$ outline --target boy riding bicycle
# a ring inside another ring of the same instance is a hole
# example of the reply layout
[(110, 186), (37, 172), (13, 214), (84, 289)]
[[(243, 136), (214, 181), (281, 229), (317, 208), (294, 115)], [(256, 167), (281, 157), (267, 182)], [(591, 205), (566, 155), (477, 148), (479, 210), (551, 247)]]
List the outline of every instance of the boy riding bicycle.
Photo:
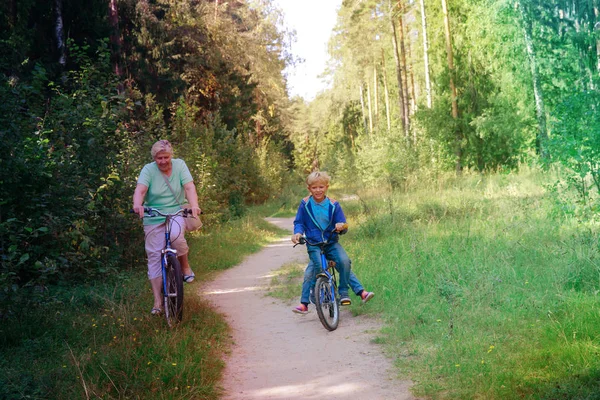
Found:
[[(326, 172), (315, 171), (306, 178), (307, 187), (311, 195), (301, 200), (294, 222), (294, 234), (291, 239), (294, 244), (298, 243), (303, 234), (307, 237), (308, 241), (314, 243), (326, 242), (324, 249), (326, 258), (335, 262), (340, 278), (339, 285), (340, 305), (350, 305), (351, 301), (348, 294), (350, 286), (354, 293), (365, 303), (373, 297), (374, 293), (365, 290), (356, 276), (351, 270), (351, 261), (343, 248), (338, 241), (340, 232), (345, 229), (346, 219), (340, 204), (326, 195), (329, 186), (330, 178)], [(310, 259), (304, 275), (304, 279), (302, 287), (301, 304), (291, 311), (301, 314), (306, 314), (308, 310), (310, 291), (314, 286), (316, 279), (316, 275), (320, 270), (320, 247), (307, 244), (307, 251)]]

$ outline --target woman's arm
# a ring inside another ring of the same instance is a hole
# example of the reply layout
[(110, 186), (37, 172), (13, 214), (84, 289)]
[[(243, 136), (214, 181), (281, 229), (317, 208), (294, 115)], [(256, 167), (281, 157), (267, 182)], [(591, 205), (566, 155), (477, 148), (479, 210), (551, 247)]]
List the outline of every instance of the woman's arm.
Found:
[(134, 212), (138, 214), (142, 218), (144, 217), (143, 202), (149, 188), (145, 185), (138, 183), (135, 190), (133, 197), (133, 208)]
[(192, 209), (192, 215), (195, 219), (200, 214), (201, 210), (198, 204), (198, 198), (195, 186), (193, 180), (183, 185), (185, 192), (185, 196), (190, 205)]

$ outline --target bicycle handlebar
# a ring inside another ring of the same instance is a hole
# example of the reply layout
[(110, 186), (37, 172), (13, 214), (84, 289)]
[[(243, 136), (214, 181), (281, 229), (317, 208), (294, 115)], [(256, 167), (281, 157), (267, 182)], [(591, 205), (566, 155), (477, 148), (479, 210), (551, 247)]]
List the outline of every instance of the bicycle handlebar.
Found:
[[(192, 215), (192, 209), (186, 209), (188, 208), (181, 209), (174, 213), (170, 214), (166, 214), (155, 208), (149, 207), (144, 207), (144, 213), (149, 215), (147, 216), (150, 217), (155, 217), (156, 215), (157, 214), (164, 217), (181, 215), (184, 217), (188, 217), (188, 215)], [(132, 213), (137, 214), (133, 209), (130, 209), (129, 212)], [(202, 211), (200, 211), (200, 214), (202, 214)]]
[[(295, 244), (294, 247), (300, 244), (306, 244), (314, 246), (318, 246), (322, 244), (326, 244), (326, 242), (314, 243), (311, 242), (307, 240), (306, 236), (303, 234), (299, 239), (298, 243)], [(344, 222), (343, 230), (337, 232), (335, 228), (330, 232), (334, 233), (334, 232), (340, 235), (347, 233), (348, 229), (348, 224)]]

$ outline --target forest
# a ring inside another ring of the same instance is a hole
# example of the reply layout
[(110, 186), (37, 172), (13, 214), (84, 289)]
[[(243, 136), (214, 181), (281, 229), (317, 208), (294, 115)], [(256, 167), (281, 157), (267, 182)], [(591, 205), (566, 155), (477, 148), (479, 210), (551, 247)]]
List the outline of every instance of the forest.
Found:
[(410, 193), (415, 187), (450, 176), (457, 180), (510, 174), (532, 169), (561, 175), (545, 187), (555, 198), (559, 213), (589, 224), (596, 222), (600, 181), (600, 60), (600, 5), (598, 0), (343, 0), (329, 44), (330, 59), (323, 77), (329, 85), (311, 101), (289, 95), (285, 69), (301, 61), (293, 55), (294, 32), (287, 29), (281, 11), (269, 0), (3, 0), (0, 7), (0, 322), (11, 322), (17, 308), (44, 305), (53, 289), (115, 277), (127, 266), (143, 264), (142, 231), (129, 213), (137, 176), (143, 165), (151, 161), (150, 147), (158, 138), (172, 141), (176, 157), (184, 159), (193, 174), (207, 226), (221, 226), (244, 216), (250, 207), (275, 200), (314, 168), (329, 171), (339, 186), (388, 189), (394, 193)]

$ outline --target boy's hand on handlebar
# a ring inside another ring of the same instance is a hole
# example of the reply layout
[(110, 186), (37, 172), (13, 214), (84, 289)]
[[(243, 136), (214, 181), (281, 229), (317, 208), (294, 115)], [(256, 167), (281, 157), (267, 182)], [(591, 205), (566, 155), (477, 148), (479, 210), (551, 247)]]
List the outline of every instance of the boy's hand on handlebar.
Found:
[(291, 237), (291, 241), (295, 244), (298, 244), (302, 235), (303, 234), (298, 233), (296, 234), (295, 234)]
[(348, 225), (349, 224), (340, 222), (335, 224), (335, 229), (337, 232), (341, 232), (348, 229)]

